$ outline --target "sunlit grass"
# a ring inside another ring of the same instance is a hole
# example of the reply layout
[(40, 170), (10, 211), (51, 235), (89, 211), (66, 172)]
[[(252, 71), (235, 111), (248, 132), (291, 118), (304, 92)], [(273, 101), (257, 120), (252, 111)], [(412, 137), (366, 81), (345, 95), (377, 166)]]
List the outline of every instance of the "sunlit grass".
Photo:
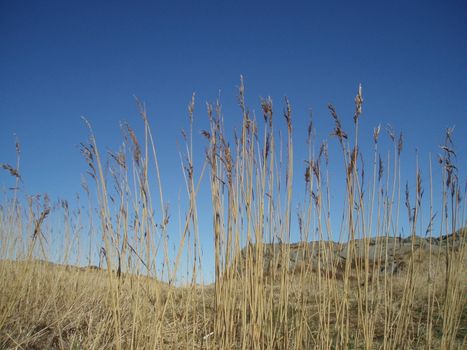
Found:
[[(72, 221), (68, 202), (53, 203), (46, 197), (23, 200), (18, 189), (21, 181), (18, 144), (18, 164), (2, 166), (16, 182), (13, 190), (5, 196), (0, 209), (0, 280), (0, 348), (17, 349), (152, 349), (178, 348), (205, 349), (404, 349), (408, 348), (441, 349), (465, 348), (467, 336), (465, 230), (463, 196), (452, 147), (452, 132), (448, 130), (439, 161), (443, 176), (442, 184), (433, 184), (431, 171), (428, 179), (423, 179), (417, 163), (415, 188), (402, 187), (400, 157), (403, 147), (402, 137), (388, 129), (394, 152), (386, 161), (382, 160), (379, 148), (380, 126), (370, 135), (358, 135), (363, 99), (361, 87), (355, 99), (353, 140), (349, 138), (334, 107), (328, 106), (335, 125), (333, 134), (342, 151), (341, 159), (329, 159), (327, 143), (315, 145), (313, 124), (308, 125), (308, 155), (304, 172), (305, 200), (296, 211), (294, 207), (294, 173), (303, 171), (294, 164), (293, 115), (289, 100), (285, 100), (283, 113), (276, 115), (271, 99), (261, 100), (262, 118), (258, 121), (251, 116), (244, 100), (244, 87), (241, 81), (238, 98), (243, 120), (234, 139), (224, 126), (220, 101), (206, 107), (211, 129), (202, 132), (207, 148), (204, 164), (194, 164), (193, 135), (194, 96), (188, 107), (190, 132), (184, 135), (186, 146), (182, 159), (187, 198), (185, 215), (180, 219), (181, 234), (175, 254), (169, 254), (168, 226), (171, 220), (164, 196), (155, 144), (144, 105), (138, 101), (138, 108), (144, 124), (144, 135), (140, 140), (130, 126), (122, 125), (124, 140), (121, 150), (103, 155), (89, 122), (90, 139), (80, 147), (88, 168), (83, 188), (88, 197), (88, 215), (79, 212)], [(203, 175), (208, 178), (211, 196), (212, 232), (215, 279), (213, 284), (202, 284), (203, 264), (198, 223), (201, 214), (197, 201)], [(329, 162), (343, 162), (345, 186), (345, 206), (341, 224), (343, 234), (339, 242), (331, 241), (338, 233), (332, 234)], [(364, 177), (359, 141), (362, 137), (373, 139), (373, 167), (369, 179)], [(404, 207), (407, 212), (410, 231), (407, 237), (400, 237), (400, 213)], [(419, 220), (423, 209), (430, 213), (430, 222), (422, 239)], [(181, 268), (181, 261), (188, 262), (188, 282), (182, 286), (177, 281)], [(291, 226), (297, 215), (300, 240), (291, 245)], [(62, 231), (50, 230), (49, 218), (60, 214)], [(75, 262), (86, 261), (90, 266), (99, 246), (100, 266), (78, 267)], [(433, 226), (435, 205), (440, 208), (436, 231)], [(63, 240), (59, 253), (53, 253), (53, 244)], [(423, 190), (422, 181), (429, 181), (429, 189)], [(280, 139), (277, 125), (285, 126)]]

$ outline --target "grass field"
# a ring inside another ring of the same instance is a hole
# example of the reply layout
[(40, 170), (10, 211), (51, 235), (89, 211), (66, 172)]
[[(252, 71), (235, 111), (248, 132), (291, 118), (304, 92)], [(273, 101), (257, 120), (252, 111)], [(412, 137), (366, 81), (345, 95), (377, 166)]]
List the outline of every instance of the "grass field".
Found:
[[(242, 83), (238, 95), (243, 120), (233, 142), (224, 128), (220, 103), (208, 105), (207, 110), (211, 128), (202, 132), (207, 144), (205, 162), (199, 173), (209, 177), (214, 255), (215, 281), (209, 284), (199, 283), (203, 270), (198, 221), (201, 214), (197, 205), (200, 180), (194, 176), (193, 132), (185, 133), (186, 151), (182, 157), (187, 195), (186, 213), (181, 220), (181, 234), (176, 254), (169, 255), (169, 215), (160, 179), (157, 152), (144, 106), (137, 103), (144, 125), (144, 135), (140, 140), (128, 125), (123, 125), (124, 147), (117, 152), (104, 155), (100, 150), (89, 123), (90, 139), (80, 147), (88, 166), (88, 180), (83, 183), (93, 221), (78, 224), (70, 218), (71, 205), (64, 201), (54, 206), (47, 197), (22, 199), (17, 188), (22, 180), (18, 164), (2, 166), (16, 182), (14, 189), (6, 193), (0, 208), (0, 349), (390, 349), (465, 349), (467, 336), (465, 219), (464, 190), (455, 163), (451, 129), (447, 131), (439, 160), (443, 183), (433, 183), (431, 171), (423, 180), (417, 164), (415, 188), (404, 187), (400, 172), (403, 141), (390, 128), (387, 133), (393, 148), (390, 156), (382, 158), (378, 146), (382, 131), (378, 126), (372, 135), (358, 135), (363, 100), (361, 88), (356, 95), (352, 137), (344, 130), (335, 108), (330, 105), (329, 110), (335, 125), (332, 142), (337, 142), (342, 152), (342, 159), (329, 159), (326, 142), (316, 146), (313, 125), (308, 126), (308, 157), (303, 175), (306, 199), (296, 211), (292, 197), (294, 171), (303, 171), (294, 166), (293, 124), (291, 106), (286, 99), (283, 115), (276, 116), (271, 99), (261, 100), (262, 117), (255, 121), (245, 104)], [(345, 206), (342, 216), (340, 240), (332, 241), (338, 233), (331, 231), (331, 211), (329, 162), (342, 162)], [(359, 141), (362, 137), (373, 139), (372, 168), (369, 176), (363, 173)], [(55, 236), (65, 237), (59, 264), (48, 261)], [(79, 257), (90, 258), (100, 248), (100, 266), (77, 267), (73, 262)], [(190, 283), (182, 285), (176, 282), (182, 260), (189, 262)], [(410, 232), (400, 238), (400, 212), (407, 212)], [(48, 229), (47, 220), (61, 214), (62, 233)], [(88, 247), (79, 242), (82, 227), (92, 228)], [(290, 243), (292, 220), (298, 220), (299, 242)], [(429, 212), (430, 222), (422, 226), (419, 215)], [(188, 107), (191, 131), (195, 100)], [(276, 124), (285, 126), (280, 139)]]

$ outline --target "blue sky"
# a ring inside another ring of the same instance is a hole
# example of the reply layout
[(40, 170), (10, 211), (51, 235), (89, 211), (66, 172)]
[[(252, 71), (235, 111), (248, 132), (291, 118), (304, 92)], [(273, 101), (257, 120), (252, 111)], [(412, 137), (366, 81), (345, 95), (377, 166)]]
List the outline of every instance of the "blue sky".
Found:
[[(195, 132), (208, 128), (204, 102), (215, 100), (220, 89), (227, 130), (239, 125), (241, 116), (236, 99), (240, 73), (245, 77), (247, 102), (251, 110), (260, 111), (259, 97), (271, 96), (279, 113), (283, 109), (283, 96), (289, 96), (294, 111), (297, 182), (303, 178), (302, 164), (305, 157), (305, 130), (310, 108), (313, 109), (319, 141), (328, 138), (333, 125), (325, 106), (332, 101), (348, 129), (352, 127), (353, 101), (359, 82), (363, 85), (365, 103), (361, 133), (368, 136), (365, 145), (370, 146), (373, 127), (388, 123), (405, 134), (404, 160), (407, 174), (413, 173), (416, 148), (423, 159), (430, 152), (438, 154), (445, 127), (454, 126), (458, 165), (467, 164), (467, 7), (466, 1), (289, 1), (192, 1), (107, 1), (0, 1), (0, 162), (14, 163), (14, 134), (18, 136), (22, 145), (22, 171), (25, 191), (29, 193), (48, 193), (53, 197), (72, 198), (80, 188), (80, 178), (86, 167), (77, 147), (88, 135), (80, 116), (85, 116), (92, 124), (100, 146), (104, 149), (116, 149), (121, 142), (119, 122), (126, 121), (138, 128), (140, 124), (133, 97), (137, 96), (146, 102), (160, 155), (162, 181), (175, 217), (177, 210), (177, 194), (183, 186), (178, 153), (181, 140), (180, 130), (187, 127), (187, 106), (192, 94), (196, 92)], [(203, 152), (204, 140), (196, 135), (195, 146), (200, 162)], [(0, 175), (1, 186), (11, 186), (11, 179), (3, 171)], [(335, 171), (341, 171), (337, 160)]]

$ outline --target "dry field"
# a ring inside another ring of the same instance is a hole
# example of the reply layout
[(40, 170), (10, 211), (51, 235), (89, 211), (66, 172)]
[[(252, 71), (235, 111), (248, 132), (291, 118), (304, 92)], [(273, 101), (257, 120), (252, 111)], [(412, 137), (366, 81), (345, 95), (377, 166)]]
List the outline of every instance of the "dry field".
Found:
[[(345, 131), (334, 106), (328, 106), (335, 125), (331, 142), (336, 142), (341, 150), (341, 159), (329, 160), (327, 143), (315, 145), (316, 137), (312, 122), (308, 127), (308, 155), (304, 169), (294, 165), (293, 119), (291, 106), (286, 99), (283, 113), (275, 115), (271, 99), (261, 100), (262, 116), (256, 120), (245, 106), (243, 82), (238, 94), (242, 123), (232, 142), (224, 128), (220, 102), (206, 106), (211, 128), (202, 132), (207, 148), (204, 164), (194, 164), (193, 129), (194, 97), (188, 107), (190, 132), (184, 134), (186, 148), (182, 157), (187, 201), (185, 214), (180, 220), (180, 237), (175, 255), (169, 252), (170, 217), (161, 183), (156, 147), (144, 105), (138, 102), (138, 108), (144, 124), (144, 135), (140, 140), (128, 125), (123, 125), (124, 141), (118, 152), (102, 154), (89, 123), (90, 140), (80, 146), (88, 167), (82, 190), (88, 195), (88, 212), (75, 213), (67, 201), (54, 204), (47, 196), (22, 198), (20, 162), (15, 165), (2, 164), (17, 184), (4, 195), (0, 210), (0, 349), (465, 349), (467, 345), (465, 209), (463, 200), (466, 196), (456, 167), (451, 130), (447, 131), (436, 170), (442, 174), (440, 183), (433, 183), (434, 166), (430, 162), (430, 173), (422, 179), (418, 164), (413, 187), (406, 186), (401, 174), (402, 137), (387, 129), (392, 152), (382, 157), (379, 142), (384, 132), (378, 126), (370, 137), (375, 148), (369, 152), (372, 166), (363, 170), (359, 130), (363, 99), (361, 88), (356, 95), (352, 137)], [(332, 210), (330, 181), (329, 162), (341, 162), (345, 205), (340, 221), (341, 232), (332, 232)], [(208, 177), (211, 197), (212, 234), (199, 232), (198, 194), (202, 176)], [(305, 199), (295, 210), (293, 179), (294, 170), (304, 173)], [(200, 234), (214, 242), (213, 262), (202, 261)], [(215, 268), (215, 282), (202, 285), (203, 267), (210, 264)], [(180, 284), (181, 261), (188, 262), (188, 283)], [(291, 243), (292, 220), (297, 220), (299, 242)], [(403, 213), (406, 217), (406, 235), (400, 237)], [(89, 267), (77, 267), (75, 262), (88, 260)], [(421, 222), (422, 213), (429, 215), (429, 222)], [(64, 241), (58, 251), (53, 242)], [(58, 220), (60, 229), (52, 230)]]

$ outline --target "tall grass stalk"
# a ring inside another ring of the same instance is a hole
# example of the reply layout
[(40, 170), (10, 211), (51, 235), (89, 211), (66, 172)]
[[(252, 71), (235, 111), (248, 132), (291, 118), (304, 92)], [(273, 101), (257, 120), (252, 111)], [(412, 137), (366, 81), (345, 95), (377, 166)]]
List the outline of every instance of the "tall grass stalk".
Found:
[[(261, 114), (258, 118), (248, 107), (243, 77), (238, 90), (241, 123), (238, 134), (226, 130), (221, 101), (206, 104), (209, 129), (202, 131), (207, 155), (196, 165), (195, 95), (188, 104), (188, 133), (182, 132), (185, 147), (180, 153), (186, 200), (179, 208), (179, 237), (176, 241), (168, 203), (164, 196), (162, 172), (151, 124), (162, 122), (150, 120), (144, 104), (137, 99), (137, 108), (144, 126), (141, 139), (128, 124), (121, 124), (123, 142), (116, 152), (103, 152), (88, 121), (89, 140), (81, 144), (81, 152), (88, 166), (82, 184), (88, 207), (81, 211), (82, 202), (53, 201), (46, 196), (30, 196), (23, 200), (19, 141), (15, 166), (1, 165), (13, 178), (13, 188), (4, 192), (0, 210), (0, 279), (4, 282), (0, 291), (0, 348), (13, 349), (43, 348), (58, 349), (160, 349), (172, 348), (207, 349), (422, 349), (460, 349), (466, 346), (466, 319), (465, 192), (456, 163), (452, 130), (448, 128), (439, 158), (441, 183), (436, 183), (436, 171), (430, 156), (428, 176), (422, 177), (424, 167), (417, 154), (414, 175), (403, 191), (402, 165), (403, 137), (387, 126), (390, 151), (385, 151), (381, 126), (376, 127), (372, 135), (360, 135), (361, 123), (368, 123), (363, 112), (363, 93), (360, 85), (356, 95), (352, 130), (348, 132), (334, 105), (328, 105), (334, 127), (331, 139), (320, 142), (311, 117), (306, 134), (306, 158), (302, 170), (295, 159), (297, 133), (291, 103), (285, 98), (283, 113), (277, 113), (270, 97), (261, 100)], [(371, 166), (364, 166), (364, 138), (372, 138)], [(207, 261), (202, 249), (206, 238), (213, 241), (213, 261)], [(210, 210), (198, 209), (198, 198), (209, 191), (211, 200)], [(201, 215), (211, 215), (212, 232), (200, 232)], [(346, 193), (333, 197), (332, 187), (342, 182)], [(340, 151), (340, 159), (332, 159), (329, 150), (335, 143)], [(206, 281), (206, 266), (214, 266), (214, 281)], [(341, 165), (341, 174), (331, 172), (333, 161)], [(298, 185), (296, 174), (304, 171), (304, 183)], [(337, 210), (336, 197), (343, 200), (343, 211)], [(401, 236), (402, 225), (410, 230), (407, 236)], [(400, 214), (406, 209), (407, 219)], [(174, 253), (168, 248), (175, 243)]]

